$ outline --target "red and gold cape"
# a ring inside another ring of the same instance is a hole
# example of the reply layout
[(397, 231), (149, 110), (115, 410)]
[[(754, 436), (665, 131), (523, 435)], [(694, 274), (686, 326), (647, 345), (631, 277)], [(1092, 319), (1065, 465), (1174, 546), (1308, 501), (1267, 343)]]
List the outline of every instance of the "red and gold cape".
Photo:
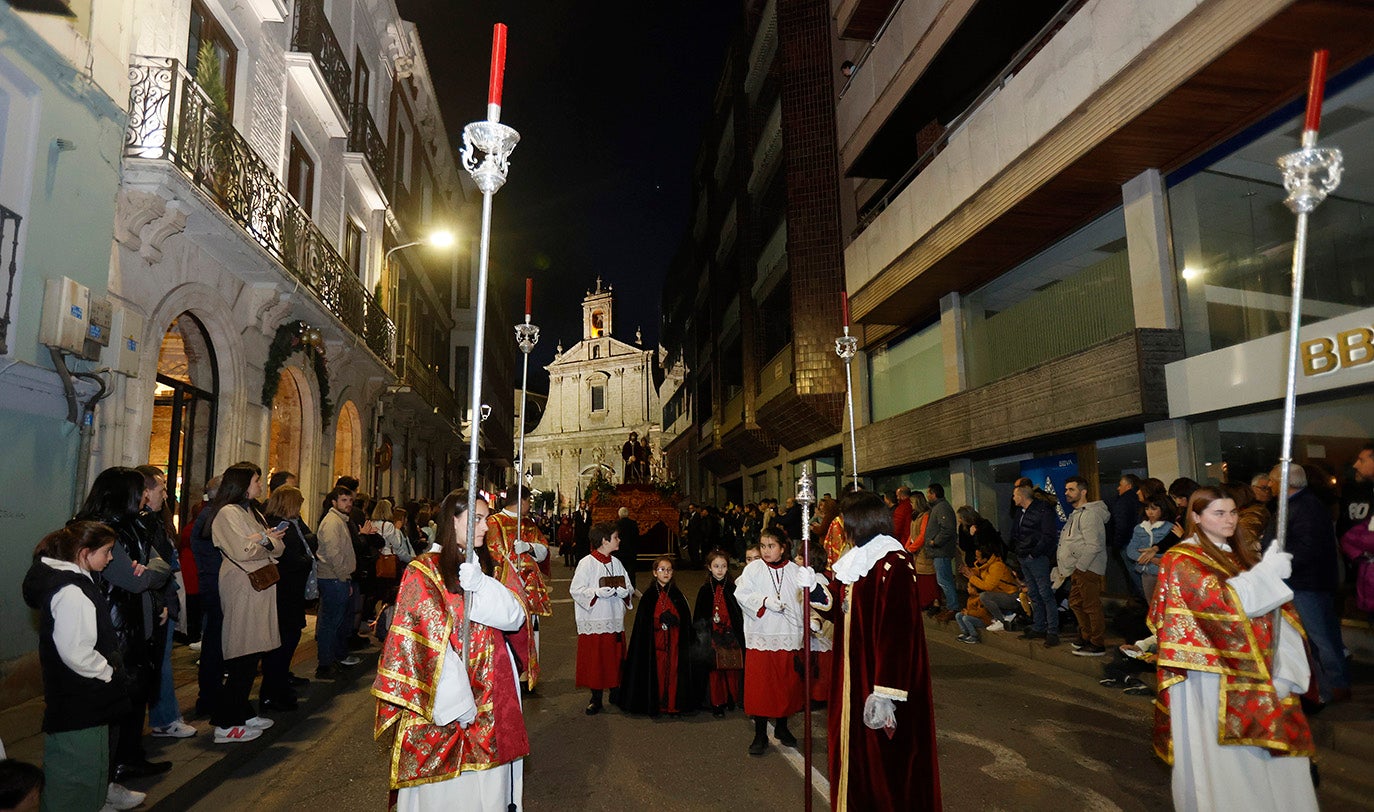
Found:
[[(495, 577), (520, 595), (529, 610), (529, 616), (524, 634), (524, 645), (519, 646), (517, 653), (522, 665), (522, 678), (527, 680), (530, 690), (537, 684), (540, 670), (533, 626), (535, 616), (551, 616), (552, 605), (547, 585), (538, 564), (530, 554), (514, 552), (516, 537), (516, 518), (500, 511), (488, 518), (488, 531), (485, 542), (489, 548), (496, 565)], [(547, 545), (547, 540), (532, 521), (522, 521), (521, 526), (522, 541)]]
[[(1158, 686), (1154, 738), (1155, 753), (1167, 763), (1173, 764), (1169, 687), (1186, 679), (1189, 670), (1220, 674), (1219, 744), (1261, 746), (1276, 756), (1310, 756), (1315, 751), (1311, 731), (1296, 694), (1280, 699), (1275, 692), (1271, 672), (1275, 651), (1275, 612), (1248, 618), (1234, 589), (1227, 582), (1228, 572), (1196, 544), (1177, 544), (1164, 555), (1148, 624), (1158, 637)], [(1283, 616), (1301, 633), (1303, 628), (1291, 603), (1282, 606)]]
[(452, 779), (463, 771), (491, 769), (528, 755), (530, 750), (505, 632), (477, 623), (471, 624), (467, 658), (468, 676), (477, 710), (476, 720), (465, 729), (456, 722), (446, 725), (433, 724), (434, 700), (447, 645), (461, 651), (460, 631), (464, 612), (464, 592), (450, 593), (445, 588), (437, 568), (437, 554), (428, 553), (413, 560), (403, 574), (391, 625), (380, 658), (372, 692), (377, 699), (374, 738), (394, 729), (389, 786), (396, 789)]

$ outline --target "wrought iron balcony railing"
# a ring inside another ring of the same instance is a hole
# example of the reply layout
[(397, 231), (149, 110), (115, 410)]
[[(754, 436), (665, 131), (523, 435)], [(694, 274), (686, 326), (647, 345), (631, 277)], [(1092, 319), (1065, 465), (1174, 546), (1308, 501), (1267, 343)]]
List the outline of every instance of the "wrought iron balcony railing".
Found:
[(352, 331), (362, 337), (369, 348), (388, 365), (394, 364), (395, 324), (300, 205), (291, 198), (280, 179), (239, 134), (179, 62), (169, 58), (136, 57), (129, 71), (130, 86), (129, 118), (124, 147), (124, 157), (169, 161), (217, 203), (223, 212), (240, 226)]
[(323, 0), (298, 0), (294, 14), (291, 51), (308, 53), (313, 56), (330, 91), (341, 111), (348, 111), (351, 99), (352, 71), (344, 51), (331, 28), (324, 10)]
[(433, 407), (437, 407), (443, 416), (456, 424), (461, 418), (462, 413), (456, 397), (439, 375), (428, 367), (413, 346), (407, 345), (398, 354), (396, 369), (398, 377), (403, 384), (411, 386), (413, 391)]
[(366, 105), (354, 102), (350, 111), (350, 133), (347, 146), (349, 152), (363, 154), (379, 182), (384, 190), (390, 188), (390, 181), (387, 145)]

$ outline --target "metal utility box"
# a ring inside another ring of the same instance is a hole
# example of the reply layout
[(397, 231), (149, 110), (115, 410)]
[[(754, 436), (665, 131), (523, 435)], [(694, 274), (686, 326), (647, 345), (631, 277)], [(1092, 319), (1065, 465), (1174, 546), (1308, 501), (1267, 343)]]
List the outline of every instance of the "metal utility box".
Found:
[(77, 354), (83, 353), (89, 323), (88, 314), (90, 293), (89, 288), (67, 277), (46, 280), (44, 303), (38, 341), (44, 345)]
[(114, 371), (132, 378), (138, 377), (140, 358), (140, 345), (147, 322), (144, 317), (123, 305), (114, 304), (110, 342), (101, 355), (103, 365)]

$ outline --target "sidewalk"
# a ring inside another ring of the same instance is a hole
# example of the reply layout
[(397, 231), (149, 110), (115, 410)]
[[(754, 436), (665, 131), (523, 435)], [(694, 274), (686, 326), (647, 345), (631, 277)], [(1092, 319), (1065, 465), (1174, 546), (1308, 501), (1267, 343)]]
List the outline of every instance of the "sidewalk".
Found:
[[(172, 654), (174, 685), (185, 720), (197, 728), (197, 736), (185, 739), (144, 737), (150, 761), (172, 760), (172, 769), (164, 775), (128, 781), (128, 788), (147, 793), (147, 800), (139, 809), (188, 809), (210, 789), (274, 743), (288, 731), (310, 719), (316, 710), (361, 680), (370, 679), (378, 650), (375, 644), (355, 653), (363, 659), (363, 663), (346, 671), (346, 676), (337, 680), (313, 680), (317, 659), (314, 631), (315, 616), (310, 614), (292, 665), (293, 674), (313, 679), (309, 685), (298, 688), (299, 708), (293, 712), (267, 712), (276, 724), (251, 743), (215, 745), (208, 720), (191, 718), (198, 690), (196, 662), (199, 654), (178, 643)], [(40, 697), (0, 710), (0, 735), (9, 757), (41, 765), (43, 753), (41, 726), (44, 703)]]
[[(1349, 798), (1358, 802), (1358, 808), (1368, 808), (1374, 793), (1374, 772), (1367, 766), (1374, 762), (1374, 662), (1352, 658), (1349, 663), (1354, 692), (1353, 701), (1328, 707), (1310, 719), (1318, 754), (1316, 758), (1323, 775), (1338, 781), (1346, 788), (1357, 787), (1365, 794)], [(1120, 689), (1103, 687), (1098, 684), (1104, 663), (1113, 662), (1113, 655), (1119, 646), (1130, 641), (1108, 637), (1106, 644), (1108, 655), (1100, 657), (1074, 656), (1071, 643), (1076, 637), (1076, 631), (1062, 634), (1061, 646), (1045, 649), (1042, 640), (1021, 640), (1019, 632), (989, 632), (985, 630), (978, 645), (951, 643), (973, 649), (987, 648), (1062, 669), (1082, 677), (1082, 690), (1118, 695), (1130, 702), (1149, 703), (1150, 698), (1122, 695)], [(953, 641), (960, 632), (956, 623), (940, 623), (927, 619), (924, 624), (927, 635)], [(1360, 653), (1363, 647), (1353, 644), (1350, 649)], [(1140, 678), (1152, 683), (1152, 675), (1146, 674)]]

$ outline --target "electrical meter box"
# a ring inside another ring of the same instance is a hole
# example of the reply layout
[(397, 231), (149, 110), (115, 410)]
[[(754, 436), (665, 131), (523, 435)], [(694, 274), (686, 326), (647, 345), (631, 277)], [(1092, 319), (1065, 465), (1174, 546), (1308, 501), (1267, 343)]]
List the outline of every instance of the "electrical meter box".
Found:
[(83, 353), (89, 322), (89, 288), (67, 277), (46, 280), (44, 303), (40, 327), (39, 342), (44, 345), (77, 354)]
[(108, 346), (110, 342), (110, 333), (112, 318), (112, 302), (107, 298), (100, 298), (91, 300), (88, 315), (88, 323), (84, 346), (83, 357), (93, 361), (100, 359), (102, 347)]
[(140, 358), (140, 344), (146, 324), (144, 317), (123, 305), (114, 304), (109, 344), (101, 354), (103, 365), (114, 371), (132, 378), (138, 377)]

